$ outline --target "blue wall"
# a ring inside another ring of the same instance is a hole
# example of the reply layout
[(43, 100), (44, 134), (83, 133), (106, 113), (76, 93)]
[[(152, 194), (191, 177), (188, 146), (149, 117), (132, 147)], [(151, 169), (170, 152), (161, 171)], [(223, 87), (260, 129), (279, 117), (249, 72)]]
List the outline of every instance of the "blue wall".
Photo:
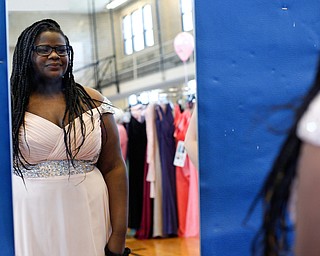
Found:
[(284, 128), (291, 124), (291, 112), (271, 110), (273, 106), (289, 102), (295, 97), (303, 94), (311, 84), (315, 71), (320, 45), (320, 2), (316, 0), (299, 1), (259, 0), (252, 1), (244, 0), (217, 0), (211, 1), (195, 0), (196, 44), (196, 61), (199, 114), (200, 189), (201, 225), (201, 255), (233, 256), (238, 255), (242, 256), (250, 255), (250, 242), (260, 223), (260, 209), (256, 210), (247, 225), (243, 225), (244, 218), (284, 138), (284, 134), (278, 135), (271, 132), (270, 128)]
[(6, 20), (7, 16), (5, 6), (5, 1), (1, 0), (0, 3), (0, 72), (0, 107), (1, 111), (0, 120), (0, 129), (1, 133), (0, 144), (0, 161), (1, 165), (0, 194), (0, 256), (14, 256), (13, 230), (12, 209), (11, 179), (11, 164), (10, 141), (11, 135), (9, 123), (10, 117), (8, 94), (9, 96), (8, 87), (8, 70), (7, 53)]

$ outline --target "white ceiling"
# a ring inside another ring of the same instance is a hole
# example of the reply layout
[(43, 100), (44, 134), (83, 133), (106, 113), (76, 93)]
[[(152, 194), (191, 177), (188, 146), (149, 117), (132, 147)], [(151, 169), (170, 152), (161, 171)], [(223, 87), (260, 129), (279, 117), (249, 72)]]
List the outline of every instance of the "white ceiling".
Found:
[(80, 13), (87, 13), (92, 10), (94, 4), (95, 12), (99, 12), (106, 11), (105, 6), (111, 0), (6, 0), (7, 9), (10, 13), (10, 11), (22, 11), (26, 12), (33, 11), (46, 11)]

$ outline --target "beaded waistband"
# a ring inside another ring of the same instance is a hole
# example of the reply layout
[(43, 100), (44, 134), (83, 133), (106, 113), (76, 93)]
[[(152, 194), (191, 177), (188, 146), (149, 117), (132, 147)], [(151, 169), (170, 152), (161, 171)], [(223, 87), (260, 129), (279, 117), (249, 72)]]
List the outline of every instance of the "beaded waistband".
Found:
[[(45, 161), (34, 165), (30, 165), (26, 168), (20, 167), (22, 173), (24, 178), (47, 178), (57, 176), (66, 176), (78, 174), (82, 174), (90, 172), (94, 169), (95, 166), (92, 161), (74, 160), (74, 166), (67, 160), (53, 160), (49, 161)], [(13, 174), (20, 176), (17, 170), (13, 170)]]

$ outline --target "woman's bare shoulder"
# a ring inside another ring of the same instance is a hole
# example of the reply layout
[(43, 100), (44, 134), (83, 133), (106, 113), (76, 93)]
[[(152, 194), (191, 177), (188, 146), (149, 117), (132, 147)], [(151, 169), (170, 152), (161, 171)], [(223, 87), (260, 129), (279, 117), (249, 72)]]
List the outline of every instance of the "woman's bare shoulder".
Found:
[(104, 97), (100, 92), (93, 88), (85, 86), (83, 86), (83, 87), (88, 94), (93, 100), (98, 100), (96, 101), (102, 102), (104, 99)]

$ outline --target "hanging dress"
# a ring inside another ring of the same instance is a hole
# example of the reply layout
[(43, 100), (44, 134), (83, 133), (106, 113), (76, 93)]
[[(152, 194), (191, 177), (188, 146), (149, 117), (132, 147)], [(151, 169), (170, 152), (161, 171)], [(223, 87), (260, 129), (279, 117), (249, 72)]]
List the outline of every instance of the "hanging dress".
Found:
[(153, 218), (152, 220), (153, 212), (152, 214), (153, 206), (153, 200), (150, 196), (150, 182), (147, 181), (148, 164), (145, 161), (144, 176), (143, 199), (142, 212), (141, 220), (139, 229), (136, 231), (135, 238), (140, 239), (146, 239), (151, 238), (152, 230), (152, 224)]
[[(177, 198), (177, 202), (178, 224), (178, 235), (182, 237), (186, 236), (187, 213), (189, 197), (190, 177), (190, 172), (189, 165), (185, 163), (188, 161), (187, 158), (183, 167), (179, 166), (176, 166), (176, 178)], [(175, 115), (175, 129), (174, 136), (177, 144), (179, 140), (184, 142), (186, 133), (189, 123), (191, 117), (191, 113), (189, 109), (187, 109), (179, 115)]]
[(137, 231), (136, 236), (137, 238), (144, 239), (152, 237), (163, 237), (162, 226), (162, 175), (157, 135), (156, 128), (156, 119), (155, 104), (150, 103), (147, 107), (145, 113), (147, 140), (146, 167), (146, 174), (144, 182), (144, 193), (143, 210), (141, 224), (140, 229)]
[[(191, 161), (187, 154), (183, 168), (176, 165), (176, 171), (177, 201), (179, 226), (178, 235), (182, 237), (195, 237), (199, 235), (199, 193), (198, 176), (198, 172), (196, 168)], [(187, 108), (179, 117), (175, 122), (176, 126), (174, 135), (177, 141), (184, 141), (191, 117), (191, 111)]]
[(119, 136), (121, 150), (124, 161), (126, 161), (127, 157), (127, 151), (128, 141), (128, 137), (126, 129), (123, 124), (117, 123), (117, 125)]
[(161, 162), (162, 176), (162, 196), (163, 230), (163, 236), (172, 236), (177, 235), (178, 229), (177, 211), (176, 198), (176, 179), (175, 166), (173, 165), (175, 152), (175, 141), (173, 136), (174, 130), (174, 120), (170, 104), (167, 104), (163, 106), (158, 105), (156, 108), (156, 124), (159, 147), (160, 158)]
[(130, 121), (128, 125), (128, 149), (127, 156), (128, 160), (129, 178), (129, 218), (128, 227), (134, 229), (139, 229), (141, 220), (143, 200), (144, 174), (146, 151), (147, 138), (146, 135), (146, 128), (145, 119), (138, 120), (136, 115), (132, 115)]

